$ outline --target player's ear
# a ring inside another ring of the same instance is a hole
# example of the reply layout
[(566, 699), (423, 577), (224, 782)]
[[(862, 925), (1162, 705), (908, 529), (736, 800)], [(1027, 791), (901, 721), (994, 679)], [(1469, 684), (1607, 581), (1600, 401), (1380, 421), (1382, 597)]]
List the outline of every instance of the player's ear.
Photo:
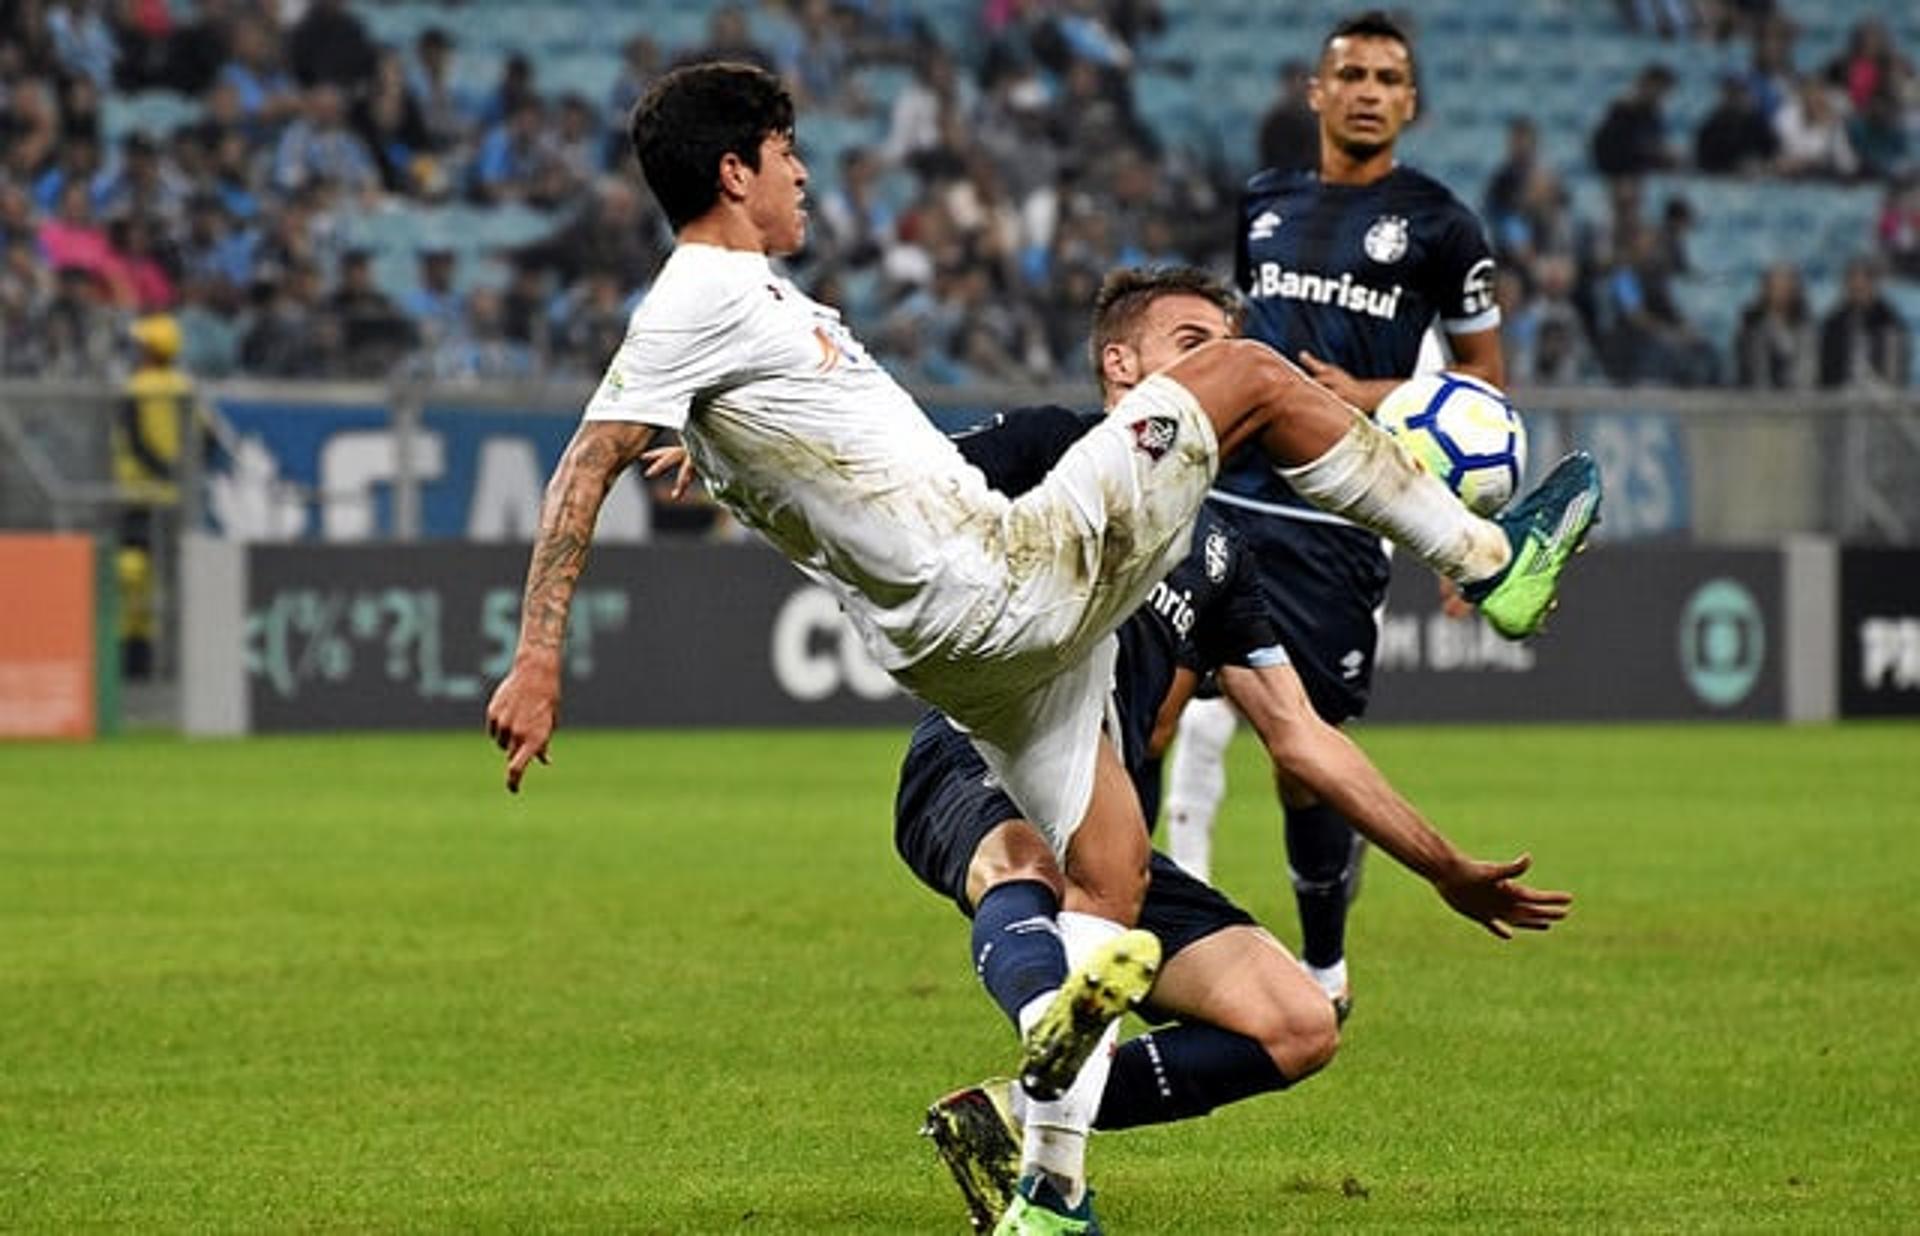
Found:
[(745, 195), (753, 171), (737, 153), (729, 151), (721, 156), (718, 172), (718, 186), (721, 197), (742, 199)]
[(1118, 341), (1110, 341), (1102, 347), (1100, 355), (1102, 386), (1110, 388), (1125, 390), (1137, 385), (1141, 378), (1138, 354), (1126, 344)]

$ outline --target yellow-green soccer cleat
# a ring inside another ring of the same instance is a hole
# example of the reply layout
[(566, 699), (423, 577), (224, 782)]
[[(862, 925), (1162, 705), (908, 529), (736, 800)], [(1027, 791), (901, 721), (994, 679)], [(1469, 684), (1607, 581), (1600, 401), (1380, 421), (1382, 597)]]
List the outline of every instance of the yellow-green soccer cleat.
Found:
[(1562, 459), (1540, 485), (1493, 520), (1506, 532), (1513, 554), (1505, 570), (1487, 580), (1461, 586), (1464, 598), (1477, 605), (1495, 630), (1511, 640), (1537, 633), (1554, 603), (1559, 576), (1573, 554), (1583, 547), (1588, 532), (1598, 521), (1603, 491), (1600, 474), (1594, 459), (1585, 452), (1575, 452)]
[(1012, 1201), (993, 1231), (993, 1236), (1101, 1236), (1102, 1231), (1092, 1209), (1092, 1191), (1088, 1189), (1078, 1206), (1069, 1207), (1053, 1185), (1038, 1175), (1027, 1175), (1019, 1181)]
[(1018, 1182), (1024, 1131), (1012, 1114), (1012, 1079), (997, 1078), (950, 1093), (930, 1105), (921, 1133), (932, 1141), (939, 1156), (953, 1176), (967, 1205), (974, 1232), (989, 1232), (1012, 1203)]
[(1133, 928), (1104, 943), (1067, 977), (1056, 996), (1024, 1038), (1020, 1083), (1029, 1096), (1042, 1101), (1054, 1100), (1068, 1088), (1099, 1041), (1107, 1026), (1149, 993), (1161, 961), (1160, 942), (1149, 932)]

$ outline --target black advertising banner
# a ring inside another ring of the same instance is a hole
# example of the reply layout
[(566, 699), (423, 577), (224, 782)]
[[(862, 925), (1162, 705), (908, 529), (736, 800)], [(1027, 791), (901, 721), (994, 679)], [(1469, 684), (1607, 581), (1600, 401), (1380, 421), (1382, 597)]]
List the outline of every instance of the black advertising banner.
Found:
[[(865, 655), (830, 596), (762, 546), (597, 547), (575, 595), (566, 652), (563, 713), (567, 725), (706, 726), (908, 724), (920, 711)], [(251, 728), (258, 732), (355, 728), (480, 728), (487, 695), (505, 673), (515, 645), (528, 551), (522, 546), (446, 545), (272, 546), (249, 549), (245, 649)]]
[(1920, 550), (1851, 548), (1841, 551), (1839, 640), (1840, 710), (1843, 716), (1920, 715)]
[(1543, 634), (1521, 644), (1504, 641), (1476, 617), (1455, 620), (1442, 615), (1434, 576), (1418, 563), (1398, 554), (1381, 632), (1370, 721), (1487, 721), (1776, 718), (1783, 716), (1782, 564), (1778, 551), (1598, 546), (1573, 564), (1563, 582), (1562, 603)]

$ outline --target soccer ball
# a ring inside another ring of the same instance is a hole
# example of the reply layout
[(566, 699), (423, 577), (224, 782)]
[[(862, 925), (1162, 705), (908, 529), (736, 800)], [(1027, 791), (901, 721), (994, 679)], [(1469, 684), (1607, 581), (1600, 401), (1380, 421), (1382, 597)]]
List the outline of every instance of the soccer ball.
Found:
[(1375, 412), (1378, 423), (1394, 435), (1421, 465), (1445, 482), (1470, 509), (1483, 516), (1498, 512), (1516, 494), (1525, 464), (1526, 434), (1520, 415), (1496, 387), (1468, 375), (1442, 371), (1418, 376), (1396, 387), (1381, 402)]

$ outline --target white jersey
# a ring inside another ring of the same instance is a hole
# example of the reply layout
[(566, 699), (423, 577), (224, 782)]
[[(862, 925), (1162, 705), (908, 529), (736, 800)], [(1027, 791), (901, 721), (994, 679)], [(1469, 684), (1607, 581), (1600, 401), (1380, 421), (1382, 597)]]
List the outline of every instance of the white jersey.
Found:
[(835, 310), (815, 302), (778, 274), (761, 253), (682, 243), (630, 318), (628, 332), (584, 414), (586, 419), (630, 421), (681, 431), (697, 468), (716, 498), (839, 598), (876, 660), (891, 671), (913, 663), (963, 622), (1001, 566), (988, 562), (977, 522), (998, 520), (1008, 504), (853, 336)]

